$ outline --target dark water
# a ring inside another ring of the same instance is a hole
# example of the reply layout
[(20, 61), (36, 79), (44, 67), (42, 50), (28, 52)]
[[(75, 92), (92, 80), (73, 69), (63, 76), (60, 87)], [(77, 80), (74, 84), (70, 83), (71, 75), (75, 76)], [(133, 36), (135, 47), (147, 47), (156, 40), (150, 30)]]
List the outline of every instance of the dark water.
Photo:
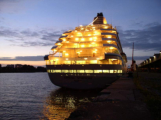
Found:
[(69, 116), (71, 112), (75, 110), (77, 107), (86, 102), (90, 102), (98, 93), (100, 91), (83, 91), (64, 89), (58, 87), (52, 84), (49, 79), (47, 73), (0, 73), (0, 120), (40, 120), (46, 120), (50, 119), (55, 120), (63, 120)]

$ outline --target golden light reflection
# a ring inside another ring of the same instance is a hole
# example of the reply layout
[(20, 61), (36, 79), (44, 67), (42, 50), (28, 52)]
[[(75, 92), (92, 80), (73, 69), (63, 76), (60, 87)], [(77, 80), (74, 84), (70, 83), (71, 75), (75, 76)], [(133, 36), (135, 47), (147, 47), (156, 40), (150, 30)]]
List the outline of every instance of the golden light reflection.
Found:
[(61, 89), (60, 87), (60, 89), (52, 91), (48, 97), (47, 97), (42, 111), (44, 116), (39, 119), (42, 120), (47, 120), (45, 119), (52, 120), (63, 120), (69, 117), (72, 112), (76, 109), (82, 104), (92, 101), (93, 98), (96, 97), (99, 92), (98, 90), (96, 91), (75, 91), (67, 89)]

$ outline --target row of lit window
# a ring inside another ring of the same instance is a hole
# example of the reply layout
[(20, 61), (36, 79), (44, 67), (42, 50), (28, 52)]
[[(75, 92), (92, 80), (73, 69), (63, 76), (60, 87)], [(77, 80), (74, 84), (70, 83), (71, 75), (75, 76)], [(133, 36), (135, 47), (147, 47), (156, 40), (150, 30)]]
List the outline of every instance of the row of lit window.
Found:
[(50, 73), (122, 73), (122, 70), (58, 70), (48, 69), (47, 72)]

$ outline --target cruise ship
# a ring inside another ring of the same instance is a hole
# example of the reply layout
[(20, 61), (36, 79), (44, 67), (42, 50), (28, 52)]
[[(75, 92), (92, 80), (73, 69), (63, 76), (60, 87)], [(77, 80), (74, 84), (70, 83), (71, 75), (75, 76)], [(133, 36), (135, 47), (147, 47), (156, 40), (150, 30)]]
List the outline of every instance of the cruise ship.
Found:
[(103, 15), (103, 13), (97, 13), (97, 15), (90, 24), (85, 26), (81, 25), (72, 30), (67, 31), (63, 33), (55, 44), (51, 49), (51, 52), (43, 57), (46, 62), (46, 66), (49, 77), (52, 83), (58, 86), (66, 88), (77, 89), (91, 89), (102, 88), (113, 82), (119, 78), (122, 74), (126, 72), (126, 64), (127, 60), (126, 55), (123, 51), (116, 27), (114, 27), (110, 24), (107, 23), (106, 19)]

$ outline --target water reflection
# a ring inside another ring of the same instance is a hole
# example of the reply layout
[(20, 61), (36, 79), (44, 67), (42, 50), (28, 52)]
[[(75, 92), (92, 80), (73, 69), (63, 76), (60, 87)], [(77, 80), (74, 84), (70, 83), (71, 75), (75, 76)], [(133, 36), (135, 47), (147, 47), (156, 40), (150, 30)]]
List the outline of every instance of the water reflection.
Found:
[(73, 90), (60, 88), (55, 91), (55, 90), (51, 92), (49, 96), (47, 97), (46, 102), (45, 104), (44, 102), (44, 111), (43, 109), (44, 118), (41, 119), (43, 120), (47, 120), (45, 119), (54, 120), (64, 120), (64, 119), (69, 117), (70, 113), (74, 111), (75, 109), (81, 105), (86, 102), (90, 102), (98, 95), (100, 90), (84, 91), (77, 90)]

